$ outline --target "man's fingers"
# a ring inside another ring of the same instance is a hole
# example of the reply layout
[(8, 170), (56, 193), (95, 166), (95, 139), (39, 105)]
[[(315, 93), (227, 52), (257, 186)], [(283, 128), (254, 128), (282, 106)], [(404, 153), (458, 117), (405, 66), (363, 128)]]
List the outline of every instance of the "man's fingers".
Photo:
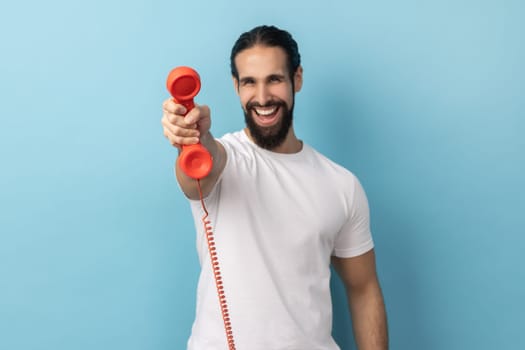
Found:
[(180, 149), (182, 145), (190, 145), (195, 144), (199, 142), (199, 139), (196, 137), (184, 137), (177, 135), (173, 133), (169, 130), (165, 128), (164, 133), (165, 137), (169, 140), (172, 145)]
[(196, 128), (189, 128), (170, 123), (167, 115), (164, 115), (161, 121), (163, 128), (164, 135), (166, 136), (172, 145), (180, 149), (181, 145), (189, 145), (198, 143), (200, 134)]
[(187, 111), (185, 107), (183, 105), (175, 103), (172, 99), (168, 99), (163, 102), (163, 111), (168, 113), (175, 114), (183, 116)]
[(210, 110), (208, 106), (204, 105), (197, 105), (191, 110), (188, 113), (183, 105), (177, 104), (172, 100), (167, 99), (163, 104), (163, 111), (169, 122), (173, 124), (178, 125), (182, 127), (193, 128), (197, 128), (197, 124), (202, 120), (210, 119)]
[(183, 118), (179, 116), (179, 117), (168, 114), (164, 114), (161, 120), (161, 125), (162, 123), (163, 127), (169, 128), (176, 127), (182, 129), (192, 130), (197, 131), (197, 126), (196, 124), (190, 125), (187, 124), (182, 120)]
[(189, 124), (195, 124), (195, 125), (205, 118), (209, 118), (210, 114), (210, 111), (208, 106), (204, 105), (196, 105), (196, 108), (194, 108), (190, 111), (188, 112), (184, 118), (186, 123)]
[(185, 115), (186, 111), (185, 106), (175, 103), (172, 99), (168, 99), (163, 102), (163, 114), (161, 120), (164, 135), (174, 147), (181, 149), (183, 145), (191, 145), (199, 142), (200, 132), (198, 126), (202, 128), (201, 122), (207, 120), (209, 126), (210, 112), (208, 106), (197, 106)]
[(182, 145), (181, 145), (176, 142), (175, 141), (173, 136), (168, 130), (164, 129), (164, 135), (172, 145), (180, 150), (182, 149)]
[(198, 138), (200, 134), (198, 130), (195, 128), (190, 128), (183, 126), (176, 125), (169, 122), (165, 119), (163, 117), (162, 124), (165, 130), (167, 130), (174, 135), (176, 135), (180, 137), (189, 137)]
[(169, 113), (165, 111), (163, 115), (163, 116), (162, 120), (166, 120), (166, 122), (174, 125), (178, 125), (178, 126), (191, 129), (196, 129), (198, 124), (194, 123), (188, 123), (187, 119), (184, 116), (171, 113)]

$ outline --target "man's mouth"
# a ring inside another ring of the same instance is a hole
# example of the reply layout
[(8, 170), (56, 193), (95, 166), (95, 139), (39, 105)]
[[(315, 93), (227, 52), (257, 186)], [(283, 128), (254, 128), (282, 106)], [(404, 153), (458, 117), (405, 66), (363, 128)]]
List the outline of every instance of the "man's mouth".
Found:
[(270, 107), (254, 107), (255, 112), (260, 116), (264, 116), (265, 117), (269, 116), (273, 114), (277, 111), (278, 107), (276, 106), (272, 106)]
[(251, 108), (254, 112), (254, 117), (256, 120), (257, 124), (264, 126), (268, 126), (274, 124), (278, 117), (278, 112), (280, 109), (280, 105), (273, 105), (265, 107), (255, 106)]

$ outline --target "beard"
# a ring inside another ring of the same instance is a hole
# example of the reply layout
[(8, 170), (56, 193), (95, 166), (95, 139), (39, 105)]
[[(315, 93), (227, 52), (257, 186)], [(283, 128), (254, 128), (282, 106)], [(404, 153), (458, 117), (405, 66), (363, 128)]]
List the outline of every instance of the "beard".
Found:
[[(292, 101), (292, 107), (289, 109), (284, 101), (270, 101), (264, 105), (264, 106), (256, 102), (249, 102), (243, 110), (246, 124), (255, 143), (261, 147), (268, 150), (272, 150), (281, 145), (285, 140), (287, 136), (293, 120), (294, 101)], [(274, 125), (266, 127), (261, 126), (257, 124), (251, 114), (256, 112), (253, 107), (272, 107), (274, 106), (278, 108), (282, 114), (281, 119)]]

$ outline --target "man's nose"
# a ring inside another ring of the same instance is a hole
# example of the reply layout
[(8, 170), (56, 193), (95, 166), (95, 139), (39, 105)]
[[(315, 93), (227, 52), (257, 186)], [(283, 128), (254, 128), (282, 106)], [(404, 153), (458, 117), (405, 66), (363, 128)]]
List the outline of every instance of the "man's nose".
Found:
[(256, 95), (256, 99), (258, 103), (264, 106), (270, 99), (270, 94), (266, 84), (258, 84), (257, 87)]

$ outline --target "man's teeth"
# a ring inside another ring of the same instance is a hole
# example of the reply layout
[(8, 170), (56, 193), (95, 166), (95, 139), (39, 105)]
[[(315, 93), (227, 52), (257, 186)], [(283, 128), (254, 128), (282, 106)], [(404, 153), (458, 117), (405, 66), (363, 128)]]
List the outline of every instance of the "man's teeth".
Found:
[(274, 113), (277, 109), (277, 107), (273, 107), (271, 108), (262, 109), (260, 108), (255, 108), (255, 110), (258, 115), (267, 116), (268, 116)]

